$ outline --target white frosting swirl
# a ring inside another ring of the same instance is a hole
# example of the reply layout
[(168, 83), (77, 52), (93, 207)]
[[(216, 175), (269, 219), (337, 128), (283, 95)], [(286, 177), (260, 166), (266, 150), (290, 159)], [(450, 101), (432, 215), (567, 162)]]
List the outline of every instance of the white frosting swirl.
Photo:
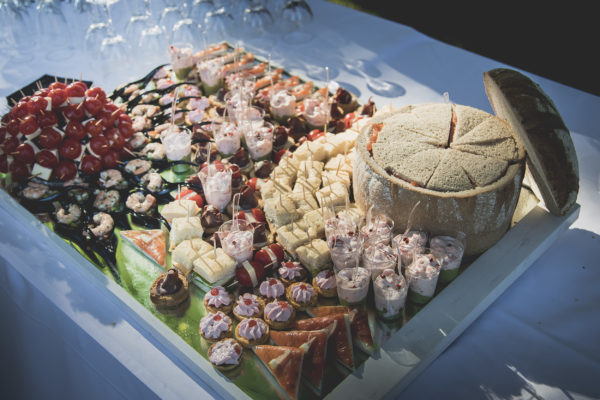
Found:
[(336, 283), (335, 274), (330, 270), (323, 270), (318, 273), (315, 279), (316, 283), (320, 288), (328, 290), (328, 289), (332, 289), (336, 287)]
[(266, 334), (267, 326), (263, 320), (255, 318), (248, 318), (241, 321), (238, 326), (240, 336), (241, 336), (249, 340), (256, 340), (262, 337)]
[(285, 289), (284, 285), (278, 279), (272, 278), (262, 282), (259, 288), (259, 291), (262, 296), (269, 298), (277, 298), (283, 296)]
[(226, 306), (231, 303), (231, 298), (228, 292), (221, 286), (216, 286), (206, 293), (205, 297), (207, 300), (207, 304), (213, 307), (220, 307), (224, 305)]
[(229, 329), (231, 325), (231, 319), (227, 315), (220, 311), (215, 312), (217, 313), (210, 313), (201, 319), (200, 324), (200, 329), (205, 337), (213, 339), (217, 339), (221, 334)]
[(284, 263), (278, 270), (281, 277), (290, 280), (295, 279), (300, 277), (303, 269), (299, 262), (291, 261)]
[(278, 322), (283, 322), (288, 321), (291, 316), (293, 308), (290, 304), (285, 301), (274, 301), (267, 304), (264, 311), (265, 318)]
[(242, 351), (241, 347), (235, 340), (231, 339), (224, 339), (224, 340), (217, 342), (212, 348), (211, 354), (209, 356), (209, 361), (216, 365), (230, 365), (239, 363), (239, 359), (241, 355)]
[(246, 293), (238, 297), (236, 306), (234, 308), (235, 313), (244, 316), (250, 316), (258, 314), (260, 311), (260, 307), (256, 295), (250, 293)]
[(301, 283), (292, 286), (291, 291), (292, 297), (296, 302), (301, 303), (308, 303), (313, 298), (314, 294), (314, 290), (311, 284)]

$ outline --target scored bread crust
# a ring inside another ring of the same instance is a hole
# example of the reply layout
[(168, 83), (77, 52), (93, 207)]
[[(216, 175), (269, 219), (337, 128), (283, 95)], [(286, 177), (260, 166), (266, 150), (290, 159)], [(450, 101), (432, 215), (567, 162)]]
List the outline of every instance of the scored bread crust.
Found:
[(496, 115), (505, 120), (510, 124), (527, 151), (527, 168), (533, 177), (546, 206), (551, 213), (558, 216), (564, 215), (575, 205), (579, 188), (579, 172), (577, 155), (568, 129), (562, 119), (554, 103), (540, 87), (529, 78), (517, 71), (505, 68), (497, 68), (484, 73), (484, 82), (487, 95)]
[(395, 221), (395, 226), (402, 231), (406, 227), (411, 209), (420, 201), (414, 212), (412, 227), (429, 232), (431, 235), (446, 234), (452, 231), (463, 231), (466, 235), (465, 256), (480, 254), (496, 243), (509, 228), (518, 199), (525, 168), (525, 164), (520, 150), (516, 161), (508, 165), (505, 174), (490, 184), (472, 189), (457, 191), (438, 191), (412, 185), (408, 182), (387, 173), (373, 158), (367, 149), (372, 124), (381, 122), (398, 112), (404, 112), (408, 106), (397, 111), (376, 117), (361, 132), (356, 143), (353, 179), (354, 196), (356, 203), (364, 210), (368, 210), (372, 205), (374, 210), (387, 215)]

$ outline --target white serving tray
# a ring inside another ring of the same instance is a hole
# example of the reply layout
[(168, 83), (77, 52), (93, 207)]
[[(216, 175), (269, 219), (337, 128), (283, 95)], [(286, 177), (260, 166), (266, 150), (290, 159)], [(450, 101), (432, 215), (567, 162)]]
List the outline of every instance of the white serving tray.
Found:
[[(336, 387), (326, 398), (355, 399), (394, 397), (402, 390), (445, 349), (547, 249), (578, 217), (580, 208), (577, 204), (568, 214), (560, 218), (553, 216), (543, 208), (536, 206), (505, 234), (499, 242), (480, 256), (448, 286), (387, 341), (378, 351)], [(95, 287), (129, 316), (142, 335), (149, 336), (161, 343), (167, 356), (175, 358), (203, 383), (208, 391), (224, 398), (240, 399), (248, 397), (242, 390), (212, 367), (210, 363), (180, 337), (154, 316), (119, 285), (107, 279), (98, 268), (84, 258), (72, 247), (52, 232), (6, 193), (0, 189), (0, 201), (14, 211), (13, 215), (19, 223), (29, 225), (42, 240), (48, 240), (67, 265), (79, 265), (78, 271)]]

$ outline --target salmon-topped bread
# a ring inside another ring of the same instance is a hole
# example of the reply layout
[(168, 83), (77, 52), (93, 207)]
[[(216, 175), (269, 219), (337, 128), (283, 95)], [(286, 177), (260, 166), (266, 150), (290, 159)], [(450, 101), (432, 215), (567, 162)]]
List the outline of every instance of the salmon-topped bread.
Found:
[(128, 230), (120, 231), (120, 235), (145, 255), (154, 261), (163, 268), (165, 268), (166, 258), (166, 237), (165, 232), (159, 229), (155, 229), (151, 230)]
[(309, 385), (317, 394), (321, 394), (323, 375), (327, 352), (327, 342), (330, 335), (335, 329), (337, 322), (335, 321), (326, 329), (322, 329), (311, 331), (272, 331), (271, 338), (276, 345), (296, 347), (304, 351), (304, 359), (302, 373), (310, 385)]
[(336, 360), (344, 366), (353, 370), (355, 366), (349, 315), (340, 313), (332, 315), (310, 318), (296, 321), (294, 325), (294, 329), (310, 331), (328, 328), (334, 322), (336, 322), (336, 326), (331, 335), (334, 346)]
[(334, 306), (322, 306), (309, 309), (308, 314), (314, 317), (348, 313), (350, 320), (350, 326), (354, 345), (367, 354), (373, 354), (375, 350), (375, 345), (369, 324), (367, 310), (363, 307), (350, 307), (339, 305)]
[(304, 351), (298, 348), (289, 346), (258, 345), (253, 347), (254, 352), (270, 372), (275, 379), (279, 387), (279, 391), (282, 398), (293, 400), (298, 397), (298, 391), (303, 363)]

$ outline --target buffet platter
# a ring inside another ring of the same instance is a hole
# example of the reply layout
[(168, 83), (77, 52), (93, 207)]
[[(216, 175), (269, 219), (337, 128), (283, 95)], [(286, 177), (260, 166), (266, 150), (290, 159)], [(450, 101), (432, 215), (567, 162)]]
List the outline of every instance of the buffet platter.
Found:
[[(354, 346), (354, 369), (343, 368), (330, 356), (325, 367), (323, 386), (320, 392), (311, 390), (303, 378), (297, 398), (342, 397), (383, 397), (404, 386), (443, 350), (549, 246), (578, 217), (578, 206), (558, 219), (539, 206), (535, 195), (524, 190), (510, 229), (497, 243), (481, 255), (465, 261), (458, 277), (442, 290), (424, 307), (407, 302), (399, 319), (388, 323), (375, 316), (372, 293), (366, 299), (368, 327), (373, 340), (372, 347), (362, 352), (359, 339)], [(121, 231), (160, 230), (171, 225), (161, 213), (163, 207), (181, 197), (183, 183), (193, 188), (193, 183), (184, 181), (191, 173), (186, 167), (199, 168), (203, 162), (180, 160), (159, 171), (167, 183), (164, 194), (167, 198), (157, 209), (159, 214), (147, 216), (130, 213), (119, 223), (115, 221), (115, 242), (94, 247), (88, 239), (64, 239), (74, 247), (56, 240), (56, 235), (50, 235), (60, 249), (83, 266), (81, 273), (88, 275), (132, 317), (147, 333), (156, 338), (185, 365), (223, 397), (286, 397), (270, 373), (251, 350), (244, 350), (240, 367), (219, 373), (207, 359), (209, 344), (198, 332), (198, 324), (207, 313), (202, 299), (214, 284), (194, 270), (190, 271), (189, 303), (183, 315), (168, 315), (157, 310), (149, 295), (153, 283), (172, 263), (172, 253), (166, 252), (164, 261), (158, 263), (142, 251), (126, 243)], [(19, 211), (16, 217), (32, 223), (36, 220), (5, 192), (0, 192), (3, 200), (14, 205)], [(219, 283), (237, 296), (241, 286), (237, 276)], [(122, 100), (124, 91), (132, 85), (124, 85), (109, 96), (117, 106)], [(56, 229), (56, 221), (42, 220), (34, 224), (42, 230)], [(137, 88), (147, 88), (149, 78), (166, 66), (159, 66), (137, 84)], [(268, 235), (277, 229), (269, 216), (265, 235), (268, 242), (272, 242)], [(337, 306), (339, 301), (319, 298), (318, 306)], [(282, 145), (295, 150), (308, 140), (304, 139)], [(292, 248), (286, 248), (285, 259), (297, 260)], [(311, 313), (299, 313), (298, 320), (309, 319)], [(275, 276), (273, 266), (265, 274)], [(114, 250), (111, 255), (103, 252), (106, 248)], [(229, 218), (237, 214), (229, 210)], [(309, 93), (318, 91), (311, 87)], [(297, 81), (299, 85), (308, 81)]]

